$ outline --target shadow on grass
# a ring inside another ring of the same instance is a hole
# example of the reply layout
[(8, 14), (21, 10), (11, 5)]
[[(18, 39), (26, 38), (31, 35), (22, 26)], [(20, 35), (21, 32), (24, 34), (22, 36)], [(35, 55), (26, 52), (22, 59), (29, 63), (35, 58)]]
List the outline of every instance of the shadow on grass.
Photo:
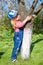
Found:
[(2, 56), (2, 55), (6, 52), (0, 52), (0, 60)]
[(36, 44), (41, 41), (43, 40), (43, 38), (39, 39), (36, 40), (36, 41), (31, 44), (30, 53), (31, 53), (35, 45)]

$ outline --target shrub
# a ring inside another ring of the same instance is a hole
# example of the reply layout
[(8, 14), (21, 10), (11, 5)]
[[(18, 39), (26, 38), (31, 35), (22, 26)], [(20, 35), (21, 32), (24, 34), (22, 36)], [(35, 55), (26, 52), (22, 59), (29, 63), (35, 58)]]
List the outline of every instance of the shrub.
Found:
[(34, 21), (33, 32), (36, 33), (43, 33), (43, 14), (39, 14), (35, 19)]

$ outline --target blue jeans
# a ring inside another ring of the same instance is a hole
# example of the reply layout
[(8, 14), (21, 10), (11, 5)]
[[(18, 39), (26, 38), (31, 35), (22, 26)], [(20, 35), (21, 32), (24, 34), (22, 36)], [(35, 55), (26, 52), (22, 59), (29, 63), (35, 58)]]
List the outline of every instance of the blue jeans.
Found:
[(20, 32), (15, 32), (14, 35), (14, 47), (12, 53), (12, 60), (16, 59), (17, 57), (17, 53), (19, 50), (22, 43), (23, 35), (23, 30), (18, 31)]

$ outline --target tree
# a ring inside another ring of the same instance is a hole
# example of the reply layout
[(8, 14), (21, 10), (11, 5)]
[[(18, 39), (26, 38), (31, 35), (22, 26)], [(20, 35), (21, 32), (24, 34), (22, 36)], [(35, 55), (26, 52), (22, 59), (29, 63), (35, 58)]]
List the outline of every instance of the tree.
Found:
[[(3, 15), (4, 11), (6, 12), (6, 11), (9, 11), (9, 9), (11, 9), (14, 8), (14, 2), (16, 4), (16, 7), (18, 9), (17, 1), (19, 2), (19, 13), (21, 16), (22, 17), (22, 21), (23, 19), (26, 18), (27, 15), (31, 15), (31, 14), (34, 14), (37, 15), (43, 7), (43, 0), (40, 0), (40, 1), (42, 1), (42, 3), (40, 4), (40, 6), (34, 11), (35, 8), (39, 0), (33, 0), (32, 6), (29, 2), (29, 1), (31, 1), (31, 0), (0, 0), (1, 3), (1, 6), (0, 6), (1, 8), (0, 8), (0, 13), (1, 13), (1, 15)], [(34, 22), (34, 20), (30, 21), (29, 23), (26, 23), (26, 25), (24, 29), (23, 42), (22, 44), (27, 44), (29, 46), (27, 52), (28, 52), (28, 57), (30, 52), (31, 39), (32, 39), (32, 29), (33, 29), (33, 22)], [(28, 2), (29, 5), (31, 5), (30, 10), (27, 11), (25, 6), (26, 6), (26, 2)], [(21, 47), (22, 54), (26, 54), (23, 51)], [(26, 1), (24, 2), (24, 1)], [(13, 5), (12, 5), (13, 4)], [(2, 7), (1, 6), (2, 6)], [(28, 43), (28, 44), (27, 44)], [(23, 45), (22, 45), (23, 46)], [(26, 47), (26, 46), (25, 46)], [(29, 51), (28, 51), (29, 50)], [(23, 56), (23, 55), (22, 56)]]
[[(34, 20), (30, 21), (29, 23), (26, 23), (26, 25), (24, 29), (24, 34), (23, 34), (23, 43), (22, 43), (22, 47), (21, 47), (21, 56), (22, 56), (22, 58), (26, 59), (25, 58), (28, 58), (30, 54), (31, 39), (32, 40), (32, 29), (33, 29), (33, 22), (34, 22)], [(38, 0), (34, 0), (31, 6), (29, 11), (26, 11), (26, 8), (25, 8), (25, 3), (24, 3), (24, 0), (19, 0), (21, 2), (19, 3), (19, 12), (22, 18), (22, 21), (27, 15), (31, 15), (32, 14), (38, 15), (39, 12), (41, 11), (42, 8), (43, 8), (43, 2), (40, 4), (40, 6), (34, 11), (35, 8), (37, 4)], [(27, 44), (27, 47), (26, 47)], [(25, 52), (25, 51), (27, 51)], [(26, 0), (27, 1), (27, 0)], [(24, 48), (25, 47), (25, 48)], [(27, 53), (26, 52), (27, 52)]]

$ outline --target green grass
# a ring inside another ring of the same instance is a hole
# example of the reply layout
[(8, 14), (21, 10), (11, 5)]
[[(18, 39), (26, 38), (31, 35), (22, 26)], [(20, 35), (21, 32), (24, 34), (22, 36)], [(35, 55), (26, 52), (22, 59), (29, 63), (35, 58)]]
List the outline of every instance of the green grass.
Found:
[(43, 65), (43, 35), (41, 34), (37, 34), (39, 35), (35, 34), (32, 36), (32, 40), (31, 51), (30, 58), (26, 59), (27, 60), (22, 60), (20, 54), (19, 54), (17, 58), (19, 61), (18, 63), (13, 63), (11, 60), (11, 54), (13, 46), (13, 41), (12, 36), (4, 37), (5, 38), (1, 37), (0, 38), (0, 65)]

